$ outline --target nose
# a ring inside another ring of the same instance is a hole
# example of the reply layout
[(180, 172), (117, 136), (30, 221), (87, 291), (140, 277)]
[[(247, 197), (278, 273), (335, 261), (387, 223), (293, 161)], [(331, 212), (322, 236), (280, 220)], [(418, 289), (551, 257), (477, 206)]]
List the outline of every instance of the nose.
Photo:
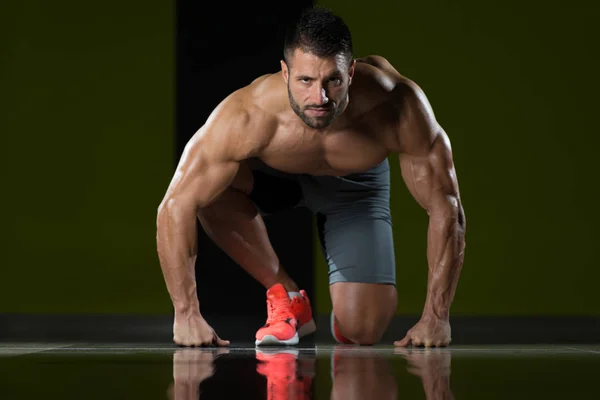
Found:
[(314, 85), (313, 90), (311, 93), (311, 103), (315, 106), (322, 106), (328, 103), (329, 101), (327, 94), (324, 88), (320, 85)]

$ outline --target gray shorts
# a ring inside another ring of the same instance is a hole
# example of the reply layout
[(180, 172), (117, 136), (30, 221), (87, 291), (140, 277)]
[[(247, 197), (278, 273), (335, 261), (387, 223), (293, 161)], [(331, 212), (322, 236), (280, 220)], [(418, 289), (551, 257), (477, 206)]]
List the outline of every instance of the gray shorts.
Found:
[(321, 247), (328, 263), (330, 284), (338, 282), (358, 282), (365, 283), (396, 284), (392, 221), (389, 202), (390, 194), (390, 178), (389, 165), (387, 160), (367, 172), (338, 177), (287, 174), (273, 169), (256, 159), (251, 159), (250, 163), (254, 178), (254, 187), (250, 197), (262, 214), (267, 215), (295, 207), (308, 207), (316, 216)]

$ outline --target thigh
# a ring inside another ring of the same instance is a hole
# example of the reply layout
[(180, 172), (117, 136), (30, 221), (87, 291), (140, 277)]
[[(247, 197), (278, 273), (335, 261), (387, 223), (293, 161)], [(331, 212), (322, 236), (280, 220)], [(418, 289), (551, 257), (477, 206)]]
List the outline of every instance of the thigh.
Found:
[(395, 312), (397, 305), (395, 257), (392, 227), (392, 220), (389, 201), (389, 172), (384, 165), (376, 170), (354, 176), (344, 177), (336, 184), (335, 195), (318, 205), (321, 211), (317, 215), (318, 232), (322, 250), (328, 264), (330, 288), (334, 314), (342, 330), (350, 339), (360, 343), (375, 343), (379, 341)]
[(392, 220), (389, 201), (389, 167), (386, 162), (376, 168), (363, 174), (358, 174), (342, 178), (334, 185), (335, 191), (324, 198), (318, 203), (317, 221), (319, 237), (323, 253), (328, 263), (330, 284), (344, 282), (396, 284), (394, 246), (392, 228)]
[(350, 206), (348, 210), (338, 213), (332, 213), (328, 215), (317, 214), (317, 224), (321, 248), (328, 265), (329, 283), (346, 282), (391, 284), (396, 285), (396, 274), (394, 244), (390, 216), (381, 215), (381, 210), (375, 213), (371, 210), (354, 210), (357, 206)]

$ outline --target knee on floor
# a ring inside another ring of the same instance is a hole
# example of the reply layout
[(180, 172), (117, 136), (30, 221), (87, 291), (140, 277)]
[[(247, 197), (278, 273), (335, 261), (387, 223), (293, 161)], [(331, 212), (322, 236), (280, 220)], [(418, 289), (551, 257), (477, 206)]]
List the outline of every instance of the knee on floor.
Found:
[(368, 345), (375, 344), (381, 340), (396, 310), (397, 296), (395, 286), (390, 285), (352, 282), (340, 282), (330, 286), (336, 326), (342, 336), (358, 344)]
[(372, 318), (356, 316), (345, 316), (339, 319), (336, 315), (336, 323), (339, 330), (342, 335), (353, 342), (360, 345), (373, 345), (378, 343), (381, 339), (387, 327), (389, 321), (382, 321), (381, 318)]

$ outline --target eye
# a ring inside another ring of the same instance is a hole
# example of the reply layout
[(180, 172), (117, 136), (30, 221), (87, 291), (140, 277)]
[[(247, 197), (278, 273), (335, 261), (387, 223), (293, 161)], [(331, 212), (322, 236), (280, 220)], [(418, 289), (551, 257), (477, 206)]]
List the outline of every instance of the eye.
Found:
[(337, 77), (333, 77), (335, 78), (331, 78), (330, 81), (337, 85), (340, 85), (342, 82), (341, 78)]

